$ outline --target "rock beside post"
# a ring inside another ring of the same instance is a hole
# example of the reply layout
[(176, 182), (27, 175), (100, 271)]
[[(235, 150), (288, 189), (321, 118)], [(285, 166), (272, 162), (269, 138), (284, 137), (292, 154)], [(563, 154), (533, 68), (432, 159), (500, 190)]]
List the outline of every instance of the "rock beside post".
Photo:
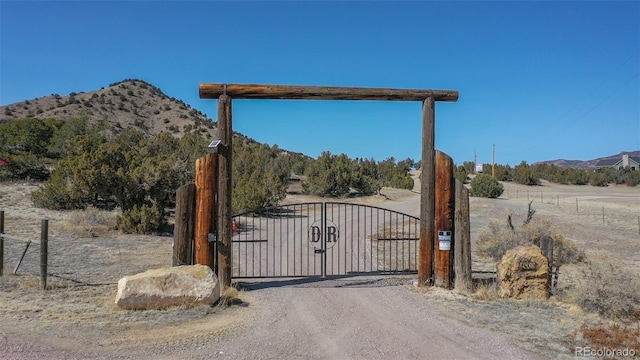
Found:
[(220, 298), (220, 286), (217, 276), (207, 265), (189, 265), (149, 270), (138, 274), (122, 277), (118, 283), (118, 290), (115, 302), (118, 307), (131, 310), (158, 309), (165, 309), (172, 306), (186, 305), (213, 304)]
[(507, 251), (497, 266), (497, 277), (499, 288), (498, 293), (500, 297), (504, 298), (523, 299), (544, 300), (549, 297), (549, 270), (548, 261), (538, 246), (532, 244), (530, 245), (523, 245)]

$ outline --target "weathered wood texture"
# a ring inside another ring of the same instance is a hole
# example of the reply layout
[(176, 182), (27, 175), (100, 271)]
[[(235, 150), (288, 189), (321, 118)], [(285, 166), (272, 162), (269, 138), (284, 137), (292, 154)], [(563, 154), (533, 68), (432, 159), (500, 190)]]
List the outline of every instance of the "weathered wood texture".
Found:
[(195, 205), (196, 209), (195, 228), (194, 263), (208, 266), (215, 271), (215, 264), (212, 244), (208, 242), (210, 233), (215, 233), (215, 206), (217, 159), (216, 154), (208, 154), (196, 160), (196, 171), (195, 180), (196, 196)]
[(549, 277), (548, 282), (548, 288), (550, 291), (554, 284), (554, 274), (557, 278), (558, 269), (555, 267), (554, 258), (554, 240), (551, 236), (545, 235), (540, 238), (539, 246), (544, 256), (547, 258), (548, 262)]
[(221, 142), (222, 146), (218, 152), (218, 172), (219, 176), (218, 191), (218, 242), (217, 246), (218, 252), (218, 277), (223, 288), (231, 286), (232, 262), (232, 205), (231, 201), (232, 191), (232, 99), (227, 95), (220, 95), (218, 101), (218, 138)]
[(194, 254), (193, 250), (194, 240), (195, 214), (196, 208), (195, 204), (196, 200), (196, 189), (195, 184), (190, 184), (180, 187), (176, 192), (175, 223), (174, 232), (173, 253), (172, 266), (189, 265), (193, 265), (194, 261)]
[(420, 230), (418, 272), (418, 283), (420, 286), (433, 285), (431, 282), (433, 274), (434, 237), (435, 233), (434, 227), (435, 209), (435, 164), (434, 160), (435, 118), (435, 100), (430, 97), (425, 99), (423, 103), (422, 124), (421, 190), (420, 226)]
[[(455, 193), (454, 184), (454, 166), (452, 158), (440, 151), (436, 151), (435, 208), (435, 228), (436, 234), (440, 231), (450, 231), (453, 238), (454, 230), (454, 197)], [(443, 287), (450, 290), (452, 281), (451, 270), (453, 264), (452, 260), (454, 249), (454, 240), (452, 237), (449, 249), (441, 249), (440, 246), (435, 246), (435, 263), (434, 280), (435, 286)], [(437, 238), (435, 243), (438, 244)]]
[(340, 100), (384, 100), (407, 101), (422, 101), (426, 98), (432, 98), (436, 101), (457, 101), (459, 94), (457, 90), (432, 90), (410, 89), (375, 88), (313, 86), (277, 85), (202, 83), (199, 88), (200, 98), (205, 99), (214, 99), (224, 94), (236, 99), (295, 99)]
[(47, 289), (47, 282), (48, 260), (48, 220), (41, 220), (41, 226), (40, 249), (40, 283), (42, 291)]
[(467, 294), (472, 292), (471, 246), (470, 227), (469, 198), (469, 192), (462, 182), (455, 180), (455, 212), (454, 235), (454, 268), (455, 288), (458, 292)]

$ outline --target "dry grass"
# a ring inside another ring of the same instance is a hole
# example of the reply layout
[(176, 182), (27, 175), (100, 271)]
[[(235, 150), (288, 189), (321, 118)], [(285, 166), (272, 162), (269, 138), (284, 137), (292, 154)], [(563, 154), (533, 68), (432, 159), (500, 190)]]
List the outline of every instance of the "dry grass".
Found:
[(90, 206), (83, 210), (76, 210), (69, 213), (67, 220), (67, 227), (73, 230), (76, 235), (82, 237), (96, 237), (103, 235), (116, 228), (116, 222), (117, 214), (112, 211), (101, 210), (94, 207)]
[(587, 311), (595, 312), (607, 318), (617, 320), (627, 320), (636, 321), (640, 320), (640, 274), (621, 266), (619, 261), (611, 259), (589, 261), (580, 267), (579, 275), (576, 287), (565, 296), (568, 301), (573, 301)]
[(501, 222), (491, 219), (479, 235), (477, 241), (475, 242), (473, 251), (482, 256), (486, 256), (491, 258), (495, 261), (499, 261), (507, 250), (526, 244), (534, 243), (544, 236), (551, 236), (554, 240), (554, 256), (556, 264), (565, 264), (578, 262), (584, 260), (584, 252), (578, 249), (574, 242), (565, 238), (553, 225), (549, 220), (535, 220), (521, 226), (516, 225), (513, 229), (509, 226), (507, 221)]
[[(623, 324), (615, 322), (600, 322), (590, 325), (584, 324), (577, 330), (567, 336), (567, 342), (571, 343), (570, 351), (575, 353), (577, 348), (590, 348), (596, 350), (606, 349), (619, 352), (626, 349), (628, 354), (633, 354), (630, 358), (640, 355), (640, 324)], [(622, 358), (613, 353), (614, 356), (603, 356), (606, 359)]]

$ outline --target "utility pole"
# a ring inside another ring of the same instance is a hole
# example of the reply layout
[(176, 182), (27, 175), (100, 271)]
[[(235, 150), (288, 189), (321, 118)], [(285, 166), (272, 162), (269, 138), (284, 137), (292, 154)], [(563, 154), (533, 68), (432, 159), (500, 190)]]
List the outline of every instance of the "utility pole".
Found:
[(492, 177), (496, 178), (495, 177), (495, 144), (493, 144), (492, 151)]
[(477, 152), (475, 148), (474, 151), (474, 163), (472, 171), (473, 175), (474, 174), (476, 173), (477, 161)]

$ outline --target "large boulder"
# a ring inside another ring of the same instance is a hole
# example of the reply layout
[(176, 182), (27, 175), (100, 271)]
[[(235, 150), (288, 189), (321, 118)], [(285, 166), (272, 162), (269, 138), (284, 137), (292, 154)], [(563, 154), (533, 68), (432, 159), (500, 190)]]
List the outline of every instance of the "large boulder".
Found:
[(499, 286), (499, 296), (503, 298), (526, 299), (531, 299), (538, 300), (547, 299), (549, 295), (549, 270), (548, 261), (538, 246), (532, 244), (530, 245), (523, 245), (507, 251), (497, 266), (497, 278)]
[(149, 270), (138, 274), (122, 277), (118, 283), (118, 290), (115, 302), (117, 306), (123, 309), (163, 309), (178, 305), (213, 304), (220, 298), (220, 285), (216, 275), (207, 265), (189, 265)]

